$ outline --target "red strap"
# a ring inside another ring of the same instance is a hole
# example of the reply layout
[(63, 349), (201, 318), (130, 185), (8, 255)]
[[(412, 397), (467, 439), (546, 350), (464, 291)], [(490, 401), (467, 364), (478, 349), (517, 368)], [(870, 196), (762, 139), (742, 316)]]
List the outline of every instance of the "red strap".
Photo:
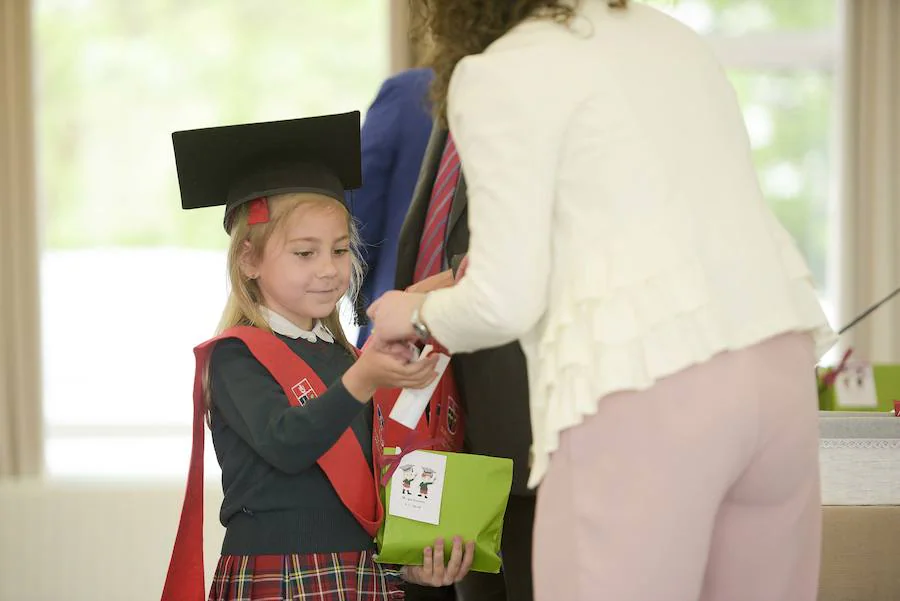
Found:
[[(321, 395), (327, 389), (314, 371), (283, 342), (269, 332), (251, 327), (235, 327), (195, 348), (196, 365), (194, 391), (193, 441), (186, 492), (178, 529), (161, 601), (202, 601), (205, 597), (205, 576), (203, 562), (203, 490), (204, 426), (206, 407), (203, 391), (203, 372), (211, 352), (217, 342), (227, 338), (238, 338), (246, 344), (254, 356), (281, 385), (290, 403), (295, 406), (301, 404), (301, 393), (310, 399)], [(373, 472), (352, 429), (348, 428), (318, 462), (342, 501), (368, 533), (374, 537), (383, 519), (383, 510)]]
[(203, 392), (203, 379), (202, 374), (209, 348), (206, 343), (195, 348), (196, 366), (193, 395), (194, 408), (191, 457), (183, 507), (168, 571), (161, 599), (165, 601), (203, 601), (205, 597), (205, 577), (203, 561), (203, 479), (205, 402)]

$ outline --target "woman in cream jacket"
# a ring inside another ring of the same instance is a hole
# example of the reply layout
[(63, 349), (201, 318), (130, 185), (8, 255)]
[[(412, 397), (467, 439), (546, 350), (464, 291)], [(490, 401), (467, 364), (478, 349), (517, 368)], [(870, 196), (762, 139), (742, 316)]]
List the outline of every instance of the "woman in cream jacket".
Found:
[(803, 259), (761, 195), (739, 104), (725, 74), (699, 35), (652, 8), (619, 0), (433, 0), (424, 2), (427, 33), (434, 44), (435, 100), (455, 139), (468, 188), (469, 270), (456, 286), (423, 295), (389, 292), (370, 308), (376, 330), (387, 339), (430, 335), (453, 353), (470, 352), (520, 339), (528, 359), (534, 444), (531, 485), (540, 484), (535, 532), (535, 596), (536, 600), (698, 601), (815, 601), (820, 541), (817, 399), (813, 371), (816, 358), (834, 342)]

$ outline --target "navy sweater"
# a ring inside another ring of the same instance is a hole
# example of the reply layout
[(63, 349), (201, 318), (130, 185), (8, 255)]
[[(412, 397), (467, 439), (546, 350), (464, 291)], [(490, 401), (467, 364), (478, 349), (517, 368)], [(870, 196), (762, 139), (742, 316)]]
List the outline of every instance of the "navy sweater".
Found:
[(374, 550), (374, 542), (344, 505), (316, 462), (336, 441), (348, 427), (352, 427), (371, 465), (372, 415), (371, 404), (360, 403), (350, 395), (339, 379), (355, 360), (341, 344), (279, 337), (314, 370), (329, 389), (321, 396), (310, 400), (302, 407), (291, 407), (280, 385), (252, 355), (242, 341), (231, 339), (219, 342), (211, 354), (210, 365), (212, 439), (221, 469), (224, 495), (220, 519), (226, 530), (222, 553), (240, 555), (282, 554)]

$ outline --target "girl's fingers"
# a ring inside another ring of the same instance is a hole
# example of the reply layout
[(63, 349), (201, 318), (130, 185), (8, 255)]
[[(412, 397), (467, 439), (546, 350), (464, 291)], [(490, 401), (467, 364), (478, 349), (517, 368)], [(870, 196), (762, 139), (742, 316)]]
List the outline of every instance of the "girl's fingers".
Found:
[(433, 372), (429, 375), (417, 378), (406, 378), (400, 377), (395, 380), (395, 385), (398, 387), (416, 390), (425, 388), (434, 381), (437, 376), (436, 372)]
[(417, 380), (430, 378), (434, 374), (437, 363), (437, 359), (432, 359), (429, 357), (422, 361), (418, 361), (404, 366), (403, 372), (408, 378)]
[(424, 551), (424, 558), (422, 568), (422, 574), (423, 579), (430, 581), (432, 577), (433, 573), (433, 553), (431, 547), (426, 547)]
[(444, 584), (445, 573), (444, 554), (444, 539), (439, 539), (435, 542), (432, 566), (432, 582), (440, 585)]
[(460, 537), (455, 537), (453, 540), (451, 555), (445, 571), (444, 580), (444, 585), (454, 584), (459, 578), (459, 574), (463, 561), (463, 547)]
[(435, 369), (437, 360), (429, 357), (424, 360), (404, 365), (395, 365), (393, 370), (392, 377), (397, 380), (403, 382), (406, 387), (412, 387), (412, 385), (418, 384), (423, 387), (431, 382), (436, 375)]
[(471, 569), (473, 563), (475, 551), (475, 541), (470, 541), (465, 544), (465, 554), (457, 577), (457, 581), (466, 576)]

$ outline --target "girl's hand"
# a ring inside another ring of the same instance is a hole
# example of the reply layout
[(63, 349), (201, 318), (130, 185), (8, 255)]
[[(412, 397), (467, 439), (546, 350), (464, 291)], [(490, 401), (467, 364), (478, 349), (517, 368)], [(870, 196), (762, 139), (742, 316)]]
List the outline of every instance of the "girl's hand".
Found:
[(464, 578), (470, 570), (474, 556), (475, 547), (474, 542), (469, 542), (463, 545), (461, 537), (454, 537), (450, 559), (445, 567), (444, 562), (444, 540), (437, 540), (434, 545), (434, 549), (428, 548), (424, 549), (424, 562), (422, 566), (402, 566), (400, 573), (402, 578), (408, 582), (419, 585), (435, 587), (447, 586), (458, 582)]
[(370, 345), (375, 350), (381, 352), (386, 353), (404, 362), (408, 363), (414, 361), (418, 356), (413, 345), (406, 342), (385, 342), (373, 331), (366, 344), (363, 349), (369, 350)]
[(368, 402), (378, 388), (403, 388), (418, 389), (427, 387), (437, 376), (435, 369), (438, 357), (430, 356), (422, 360), (411, 362), (408, 347), (384, 343), (379, 340), (372, 340), (365, 348), (357, 361), (345, 373), (342, 379), (343, 384), (354, 398), (363, 403)]

